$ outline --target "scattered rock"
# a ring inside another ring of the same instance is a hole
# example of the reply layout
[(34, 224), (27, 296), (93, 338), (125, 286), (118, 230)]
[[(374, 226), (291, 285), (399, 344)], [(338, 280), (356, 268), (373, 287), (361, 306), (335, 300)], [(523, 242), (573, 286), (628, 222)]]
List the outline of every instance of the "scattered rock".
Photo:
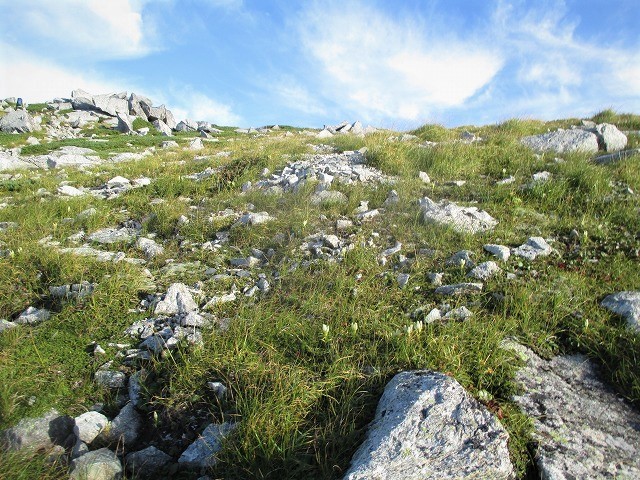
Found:
[(539, 153), (549, 152), (561, 153), (578, 151), (590, 153), (594, 153), (598, 151), (598, 137), (593, 133), (581, 129), (561, 130), (538, 135), (523, 137), (520, 142), (526, 146)]
[(86, 192), (83, 191), (75, 187), (68, 185), (63, 185), (57, 188), (57, 190), (59, 194), (72, 197), (76, 197), (86, 195)]
[(259, 225), (273, 220), (275, 218), (270, 216), (268, 212), (259, 212), (255, 213), (252, 212), (242, 215), (234, 225), (234, 226), (243, 225), (248, 226)]
[(49, 450), (56, 446), (66, 446), (67, 439), (73, 432), (74, 423), (73, 419), (64, 415), (60, 415), (56, 410), (52, 409), (41, 417), (33, 418), (24, 418), (15, 426), (0, 432), (0, 445), (7, 450), (20, 450), (24, 449), (35, 450)]
[(637, 455), (640, 450), (640, 414), (618, 397), (599, 378), (599, 373), (595, 365), (583, 355), (558, 356), (549, 361), (541, 359), (526, 347), (511, 344), (510, 348), (515, 349), (526, 362), (526, 366), (519, 371), (516, 377), (524, 386), (524, 393), (514, 398), (524, 412), (533, 418), (535, 432), (534, 437), (538, 445), (536, 460), (542, 479), (586, 478), (640, 478), (640, 466)]
[(435, 291), (436, 294), (451, 296), (454, 295), (460, 295), (473, 294), (480, 293), (483, 288), (483, 283), (458, 283), (460, 284), (444, 285), (436, 288)]
[(120, 461), (116, 454), (107, 448), (102, 448), (98, 450), (88, 452), (78, 458), (72, 460), (71, 467), (70, 480), (120, 480), (122, 473), (122, 466)]
[(10, 110), (7, 114), (0, 118), (0, 131), (10, 133), (24, 133), (41, 130), (40, 125), (36, 123), (26, 110)]
[(124, 227), (120, 228), (107, 228), (101, 229), (87, 236), (87, 240), (103, 244), (109, 244), (121, 242), (131, 243), (138, 235), (138, 230), (133, 228)]
[(595, 132), (598, 137), (599, 143), (603, 150), (610, 152), (622, 150), (627, 146), (627, 139), (626, 135), (619, 131), (615, 125), (604, 123), (606, 124), (600, 124), (595, 127)]
[(502, 245), (490, 244), (483, 245), (483, 249), (496, 257), (502, 261), (507, 261), (511, 254), (510, 248)]
[(471, 397), (454, 379), (443, 374), (429, 371), (411, 371), (397, 374), (387, 385), (378, 405), (375, 417), (369, 428), (366, 439), (353, 456), (350, 468), (344, 476), (345, 480), (424, 479), (449, 479), (472, 478), (512, 479), (514, 475), (507, 448), (508, 434), (488, 410)]
[(38, 309), (32, 306), (30, 306), (17, 317), (15, 321), (16, 324), (24, 324), (35, 325), (44, 321), (48, 320), (50, 317), (50, 312), (45, 309)]
[(429, 176), (426, 172), (420, 171), (418, 175), (419, 179), (425, 184), (427, 184), (431, 183), (431, 180)]
[(74, 419), (75, 424), (73, 428), (73, 432), (78, 439), (86, 444), (91, 444), (94, 440), (105, 428), (109, 423), (108, 417), (96, 411), (89, 411), (79, 416)]
[(236, 424), (226, 423), (221, 424), (211, 424), (207, 426), (199, 438), (186, 449), (178, 459), (178, 463), (193, 468), (202, 468), (213, 467), (217, 462), (217, 458), (215, 454), (222, 449), (222, 443), (224, 439), (234, 428)]
[(541, 237), (530, 237), (526, 243), (512, 250), (513, 255), (533, 261), (539, 256), (548, 256), (553, 250), (549, 244)]
[(101, 431), (96, 440), (99, 443), (107, 445), (118, 445), (126, 447), (134, 444), (137, 440), (142, 423), (142, 420), (131, 401), (123, 407), (115, 418)]
[(106, 370), (97, 370), (94, 376), (96, 383), (102, 386), (112, 389), (124, 388), (126, 384), (126, 375), (122, 372), (118, 371)]
[(164, 253), (164, 248), (160, 245), (156, 243), (153, 239), (143, 237), (139, 237), (136, 243), (136, 247), (143, 252), (146, 258), (150, 260)]
[(426, 197), (419, 201), (423, 220), (427, 223), (431, 222), (448, 225), (458, 231), (470, 233), (484, 232), (492, 229), (496, 226), (498, 222), (486, 212), (475, 207), (461, 207), (454, 203), (444, 200), (437, 203)]
[(0, 319), (0, 333), (1, 333), (6, 330), (17, 327), (19, 325), (15, 323), (4, 319)]
[(601, 306), (625, 318), (629, 327), (639, 333), (640, 333), (640, 291), (624, 291), (609, 295), (601, 302)]
[[(138, 478), (159, 478), (169, 464), (173, 461), (172, 457), (154, 446), (150, 446), (142, 450), (128, 453), (125, 458), (126, 471)], [(164, 474), (162, 477), (167, 478)]]
[(478, 279), (484, 281), (489, 279), (497, 274), (501, 272), (501, 270), (495, 262), (491, 261), (487, 261), (482, 263), (478, 265), (469, 272), (467, 276)]
[(186, 285), (179, 283), (173, 283), (168, 289), (162, 301), (158, 302), (154, 310), (155, 315), (167, 315), (186, 314), (197, 309), (198, 306), (194, 300)]

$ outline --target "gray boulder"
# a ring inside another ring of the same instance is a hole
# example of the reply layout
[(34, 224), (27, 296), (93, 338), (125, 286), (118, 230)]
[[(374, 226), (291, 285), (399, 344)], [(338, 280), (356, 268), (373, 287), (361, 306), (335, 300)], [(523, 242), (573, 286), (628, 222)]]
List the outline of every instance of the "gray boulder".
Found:
[(126, 376), (123, 372), (110, 370), (97, 370), (94, 376), (96, 383), (104, 387), (113, 389), (122, 388), (126, 385)]
[(166, 136), (170, 136), (172, 135), (172, 131), (170, 127), (165, 123), (161, 120), (154, 120), (152, 123), (153, 125), (162, 135)]
[(375, 417), (370, 425), (366, 439), (353, 456), (350, 469), (345, 475), (345, 480), (446, 479), (475, 478), (512, 479), (514, 475), (507, 448), (508, 434), (492, 414), (468, 394), (456, 380), (443, 374), (430, 371), (410, 371), (397, 374), (387, 385), (378, 405)]
[(106, 228), (98, 230), (87, 237), (89, 241), (91, 241), (103, 244), (110, 244), (120, 242), (125, 242), (129, 243), (133, 241), (139, 232), (133, 228), (123, 227), (119, 229), (115, 228)]
[(222, 449), (222, 443), (224, 439), (234, 428), (236, 424), (226, 423), (221, 424), (211, 424), (206, 427), (201, 436), (190, 445), (182, 454), (177, 462), (191, 468), (204, 468), (214, 466), (217, 462), (217, 458), (215, 454)]
[(125, 458), (126, 471), (138, 478), (158, 478), (163, 471), (173, 460), (171, 456), (153, 446), (148, 447), (139, 451), (128, 453)]
[(0, 131), (11, 133), (24, 133), (41, 130), (40, 125), (36, 123), (26, 110), (11, 110), (4, 116), (0, 118)]
[(508, 346), (517, 351), (526, 362), (526, 366), (519, 371), (516, 378), (524, 387), (525, 393), (514, 398), (524, 412), (534, 419), (534, 438), (538, 445), (536, 460), (541, 479), (558, 480), (584, 478), (640, 478), (640, 465), (637, 454), (640, 450), (640, 414), (620, 398), (600, 380), (597, 367), (583, 355), (558, 356), (549, 361), (541, 359), (526, 347), (512, 343)]
[(579, 151), (581, 152), (594, 153), (598, 151), (598, 138), (594, 133), (580, 129), (563, 130), (561, 129), (555, 132), (549, 132), (544, 134), (524, 137), (521, 139), (521, 143), (535, 151), (540, 153), (549, 152), (562, 153)]
[(176, 125), (175, 130), (180, 132), (184, 131), (187, 132), (192, 131), (196, 131), (198, 128), (197, 122), (187, 119), (182, 121), (181, 121)]
[(17, 327), (17, 324), (13, 322), (5, 320), (6, 319), (0, 319), (0, 333), (1, 333), (6, 330)]
[(548, 256), (553, 250), (551, 246), (541, 237), (529, 237), (526, 243), (512, 250), (513, 255), (533, 261), (540, 256)]
[(469, 272), (467, 276), (474, 278), (484, 281), (488, 280), (492, 277), (500, 273), (501, 271), (500, 267), (496, 263), (492, 261), (488, 261), (482, 263), (478, 265)]
[(0, 432), (0, 444), (4, 450), (20, 450), (24, 449), (37, 450), (49, 450), (58, 445), (66, 446), (66, 443), (73, 431), (74, 423), (72, 418), (64, 415), (60, 415), (56, 410), (52, 409), (41, 417), (35, 418), (23, 418), (16, 426)]
[(159, 255), (162, 255), (164, 252), (164, 248), (160, 245), (156, 243), (153, 239), (143, 237), (139, 237), (135, 246), (142, 251), (147, 259), (152, 259)]
[(122, 476), (122, 465), (117, 455), (106, 447), (98, 450), (88, 452), (72, 461), (71, 466), (70, 480), (119, 480)]
[(114, 94), (109, 94), (93, 95), (81, 90), (73, 90), (71, 97), (71, 102), (74, 109), (81, 110), (92, 110), (104, 113), (115, 118), (118, 113), (129, 114), (129, 103), (125, 92)]
[(128, 100), (129, 108), (129, 114), (135, 116), (145, 119), (147, 119), (144, 109), (143, 105), (152, 106), (152, 101), (148, 98), (137, 95), (132, 92)]
[(32, 306), (30, 306), (17, 317), (15, 321), (16, 324), (24, 324), (35, 325), (44, 321), (48, 320), (50, 317), (50, 312), (46, 309), (38, 309)]
[(435, 293), (441, 295), (452, 296), (472, 294), (476, 294), (482, 292), (483, 287), (483, 283), (458, 283), (460, 284), (444, 285), (440, 286), (435, 289)]
[(608, 152), (616, 151), (624, 149), (627, 144), (627, 138), (615, 125), (609, 124), (600, 124), (595, 127), (595, 132), (597, 136), (601, 147)]
[(640, 155), (640, 148), (636, 148), (617, 152), (610, 154), (602, 155), (597, 157), (592, 160), (598, 164), (606, 164), (613, 163), (635, 156)]
[(90, 411), (80, 415), (74, 419), (75, 424), (72, 431), (79, 440), (87, 444), (92, 443), (97, 436), (105, 429), (109, 422), (108, 418), (104, 415), (95, 411)]
[(113, 445), (122, 445), (129, 447), (136, 442), (142, 425), (142, 419), (136, 410), (134, 404), (129, 401), (121, 410), (115, 418), (103, 428), (95, 440), (100, 444)]
[(609, 295), (601, 302), (601, 306), (625, 318), (629, 327), (639, 333), (640, 333), (640, 291), (624, 291)]
[(122, 133), (130, 133), (134, 131), (132, 121), (129, 115), (125, 113), (117, 113), (118, 124), (117, 125), (116, 130)]
[(154, 312), (157, 315), (167, 315), (186, 314), (198, 308), (197, 304), (194, 300), (186, 285), (179, 283), (173, 283), (168, 289), (162, 301), (158, 302), (155, 307)]
[(454, 203), (444, 200), (436, 203), (427, 197), (423, 197), (419, 202), (422, 218), (425, 223), (435, 223), (448, 225), (459, 232), (474, 233), (487, 231), (494, 228), (499, 222), (486, 212), (475, 207), (461, 207)]

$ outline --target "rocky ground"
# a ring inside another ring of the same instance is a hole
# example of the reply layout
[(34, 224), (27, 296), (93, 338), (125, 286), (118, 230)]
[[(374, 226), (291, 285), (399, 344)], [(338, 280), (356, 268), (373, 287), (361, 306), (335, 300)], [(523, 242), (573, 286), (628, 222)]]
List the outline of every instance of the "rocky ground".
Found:
[(637, 356), (640, 309), (639, 255), (640, 117), (605, 111), (588, 120), (571, 119), (554, 122), (514, 121), (463, 130), (427, 125), (407, 134), (347, 122), (317, 130), (272, 125), (248, 130), (174, 118), (169, 110), (135, 94), (93, 95), (77, 90), (70, 97), (14, 111), (7, 98), (0, 124), (0, 254), (0, 413), (2, 478), (549, 478), (638, 478), (640, 366)]

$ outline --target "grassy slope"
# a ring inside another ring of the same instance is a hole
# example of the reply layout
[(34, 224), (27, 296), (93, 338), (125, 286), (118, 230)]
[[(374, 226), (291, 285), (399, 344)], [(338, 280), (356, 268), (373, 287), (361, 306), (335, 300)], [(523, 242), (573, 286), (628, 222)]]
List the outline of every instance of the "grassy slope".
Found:
[[(90, 342), (122, 341), (124, 328), (147, 314), (133, 310), (148, 287), (142, 269), (125, 263), (109, 264), (60, 255), (37, 244), (47, 234), (60, 241), (81, 229), (89, 232), (131, 218), (165, 242), (166, 255), (147, 266), (155, 273), (160, 292), (172, 281), (191, 283), (204, 279), (199, 273), (168, 279), (158, 274), (166, 258), (197, 262), (223, 270), (229, 258), (248, 254), (252, 247), (277, 250), (266, 271), (280, 270), (281, 278), (267, 296), (220, 306), (215, 314), (232, 319), (228, 332), (209, 331), (201, 348), (185, 348), (149, 365), (145, 408), (160, 431), (193, 416), (241, 421), (213, 475), (217, 478), (340, 478), (364, 433), (385, 383), (400, 370), (425, 367), (449, 373), (500, 416), (511, 437), (510, 452), (521, 476), (530, 468), (529, 423), (510, 400), (518, 388), (511, 382), (518, 364), (513, 354), (498, 348), (503, 337), (514, 336), (544, 355), (580, 351), (601, 362), (607, 377), (626, 398), (640, 402), (640, 365), (637, 336), (626, 331), (622, 321), (597, 305), (608, 292), (640, 288), (637, 272), (640, 224), (638, 195), (619, 194), (620, 184), (640, 191), (640, 164), (634, 160), (597, 167), (582, 154), (560, 155), (565, 161), (557, 164), (551, 156), (537, 157), (518, 143), (518, 137), (573, 123), (512, 120), (500, 125), (473, 128), (487, 142), (471, 145), (452, 143), (425, 150), (413, 142), (390, 142), (388, 132), (361, 138), (344, 136), (322, 141), (342, 150), (368, 147), (368, 163), (399, 178), (395, 187), (402, 201), (376, 220), (352, 231), (357, 246), (377, 231), (376, 248), (358, 246), (338, 264), (320, 263), (290, 273), (290, 263), (301, 256), (296, 248), (307, 234), (331, 230), (338, 215), (349, 215), (362, 199), (380, 207), (390, 187), (340, 187), (350, 200), (347, 205), (313, 206), (308, 203), (311, 188), (279, 198), (255, 193), (237, 195), (242, 182), (257, 179), (262, 168), (277, 169), (287, 162), (281, 155), (309, 152), (308, 137), (249, 139), (226, 130), (219, 143), (207, 145), (207, 154), (228, 149), (233, 155), (195, 162), (189, 152), (162, 152), (140, 162), (101, 166), (92, 171), (54, 171), (0, 181), (0, 197), (10, 197), (0, 219), (20, 223), (0, 236), (13, 255), (0, 260), (0, 318), (10, 318), (30, 305), (42, 305), (48, 286), (87, 280), (100, 283), (93, 297), (53, 307), (57, 315), (37, 327), (16, 329), (0, 334), (0, 429), (54, 406), (74, 416), (97, 402), (112, 402), (111, 396), (95, 386), (90, 378), (100, 362), (85, 352)], [(522, 244), (531, 234), (556, 238), (557, 254), (531, 263), (512, 259), (503, 268), (519, 274), (516, 281), (490, 280), (479, 298), (451, 300), (452, 306), (466, 305), (476, 313), (470, 322), (428, 325), (408, 334), (409, 312), (439, 304), (425, 274), (445, 270), (449, 284), (464, 279), (464, 272), (444, 265), (445, 258), (462, 248), (474, 251), (477, 260), (491, 259), (481, 251), (484, 243)], [(422, 196), (477, 203), (501, 222), (493, 233), (471, 236), (420, 223), (415, 201)], [(117, 174), (132, 178), (146, 174), (155, 179), (151, 185), (109, 201), (81, 198), (39, 200), (38, 189), (54, 190), (62, 179), (84, 186), (98, 185)], [(216, 254), (190, 248), (187, 242), (203, 243), (230, 222), (208, 222), (209, 214), (228, 207), (243, 211), (249, 203), (278, 217), (275, 222), (232, 233), (231, 248)], [(421, 248), (435, 248), (435, 257), (416, 256), (407, 288), (399, 290), (390, 267), (377, 264), (376, 255), (399, 240), (403, 245), (402, 253), (411, 257)], [(43, 462), (5, 454), (0, 460), (0, 478), (65, 478), (64, 472), (45, 467)], [(413, 132), (423, 140), (456, 139), (460, 132), (429, 125)], [(204, 385), (218, 378), (231, 388), (229, 398), (222, 404), (214, 400)], [(599, 116), (624, 128), (638, 129), (638, 116), (602, 112)], [(525, 191), (519, 188), (541, 169), (551, 171), (553, 180)], [(184, 179), (184, 175), (204, 170), (207, 166), (222, 167), (218, 174), (200, 183)], [(208, 295), (227, 292), (231, 284), (204, 280), (201, 286)], [(92, 205), (99, 214), (84, 220), (67, 220)], [(416, 179), (419, 171), (427, 171), (435, 183), (425, 186)], [(494, 182), (512, 174), (516, 183), (497, 187)], [(113, 137), (116, 152), (128, 137)], [(463, 187), (447, 186), (449, 180), (467, 180)], [(112, 247), (139, 256), (129, 245)], [(191, 217), (188, 226), (177, 222), (181, 214)], [(164, 204), (148, 205), (151, 198), (164, 198)], [(568, 238), (572, 228), (579, 232), (579, 241)], [(274, 237), (281, 232), (287, 240), (283, 246)], [(629, 143), (637, 148), (640, 138), (631, 135)], [(330, 326), (329, 335), (323, 335), (322, 324)], [(161, 141), (149, 136), (150, 145)]]

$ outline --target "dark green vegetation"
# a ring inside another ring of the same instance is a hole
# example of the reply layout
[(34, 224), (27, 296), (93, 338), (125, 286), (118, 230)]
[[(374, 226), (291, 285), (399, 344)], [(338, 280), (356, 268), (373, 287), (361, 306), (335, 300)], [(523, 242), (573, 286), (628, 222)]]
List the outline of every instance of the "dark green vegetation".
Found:
[[(576, 120), (549, 122), (510, 120), (500, 125), (467, 128), (486, 140), (477, 144), (445, 143), (429, 148), (390, 139), (391, 131), (365, 137), (339, 136), (323, 141), (300, 135), (281, 139), (276, 132), (254, 139), (224, 126), (219, 143), (206, 143), (209, 159), (194, 161), (194, 153), (181, 150), (162, 151), (141, 161), (100, 166), (93, 169), (37, 172), (0, 180), (0, 220), (19, 223), (0, 235), (6, 255), (0, 259), (0, 318), (12, 319), (29, 305), (47, 305), (48, 286), (90, 281), (99, 283), (95, 294), (84, 300), (52, 305), (55, 316), (36, 327), (21, 327), (0, 333), (0, 429), (53, 407), (76, 416), (97, 402), (111, 403), (114, 395), (95, 386), (91, 377), (102, 361), (86, 352), (93, 340), (106, 347), (108, 359), (115, 353), (106, 343), (128, 341), (122, 331), (151, 312), (137, 311), (140, 299), (154, 291), (141, 267), (61, 254), (38, 243), (45, 235), (66, 245), (66, 238), (82, 229), (88, 233), (132, 218), (164, 245), (166, 254), (148, 264), (160, 293), (175, 280), (190, 284), (200, 281), (205, 297), (228, 292), (232, 283), (207, 279), (202, 273), (207, 265), (223, 273), (230, 257), (247, 256), (252, 248), (276, 250), (265, 271), (281, 273), (269, 294), (216, 307), (217, 318), (230, 318), (228, 331), (209, 330), (201, 347), (184, 346), (149, 364), (144, 407), (159, 432), (183, 427), (187, 417), (239, 421), (240, 425), (228, 442), (213, 478), (340, 478), (365, 432), (385, 383), (399, 370), (427, 368), (449, 373), (496, 414), (509, 431), (511, 459), (522, 477), (531, 469), (529, 423), (510, 399), (519, 390), (512, 380), (519, 363), (514, 353), (499, 348), (503, 338), (513, 336), (546, 357), (565, 352), (583, 352), (597, 360), (614, 388), (631, 401), (640, 402), (640, 343), (619, 318), (598, 306), (605, 294), (640, 288), (638, 269), (640, 242), (640, 197), (625, 190), (640, 191), (640, 163), (636, 157), (611, 165), (594, 165), (585, 154), (536, 156), (518, 142), (519, 137), (573, 124)], [(309, 143), (326, 143), (341, 151), (367, 147), (367, 163), (395, 176), (400, 202), (372, 221), (352, 229), (354, 247), (340, 263), (319, 262), (290, 272), (291, 263), (302, 260), (298, 247), (306, 236), (320, 231), (333, 232), (336, 217), (350, 215), (361, 199), (380, 207), (391, 186), (340, 186), (349, 199), (346, 205), (313, 206), (309, 202), (313, 186), (280, 197), (254, 192), (239, 196), (241, 183), (257, 180), (263, 167), (273, 171), (310, 150)], [(428, 309), (439, 304), (426, 273), (445, 271), (448, 284), (464, 280), (465, 271), (443, 264), (456, 250), (470, 249), (478, 262), (491, 258), (481, 250), (486, 242), (517, 246), (534, 234), (553, 239), (557, 254), (530, 262), (513, 258), (501, 267), (518, 275), (514, 281), (499, 277), (487, 282), (480, 297), (451, 299), (452, 307), (465, 305), (475, 313), (469, 321), (417, 326), (409, 314), (419, 307)], [(468, 236), (420, 221), (416, 201), (423, 196), (477, 205), (501, 222), (493, 232)], [(152, 177), (152, 184), (105, 202), (91, 197), (41, 199), (39, 188), (54, 192), (62, 179), (83, 186), (97, 186), (116, 175)], [(103, 154), (159, 145), (161, 136), (126, 137), (99, 126), (91, 132), (109, 141), (69, 140), (22, 148), (24, 154), (44, 153), (64, 145), (88, 146)], [(248, 202), (278, 218), (272, 223), (231, 231), (230, 247), (215, 253), (191, 247), (213, 239), (217, 231), (228, 229), (232, 220), (208, 218), (225, 207), (244, 212)], [(66, 472), (16, 454), (0, 456), (0, 478), (65, 478)], [(402, 254), (414, 259), (407, 288), (399, 289), (390, 266), (379, 265), (379, 252), (402, 241)], [(445, 142), (459, 138), (462, 130), (427, 124), (413, 132), (422, 140)], [(640, 116), (603, 111), (593, 118), (627, 129), (640, 129)], [(171, 278), (161, 273), (167, 258), (180, 262), (200, 262), (201, 269)], [(223, 404), (215, 400), (205, 385), (217, 379), (229, 386), (230, 394)], [(183, 177), (210, 167), (218, 169), (215, 175), (199, 183)], [(526, 189), (533, 172), (550, 171), (552, 180)], [(27, 136), (1, 136), (2, 145), (21, 144)], [(130, 257), (142, 256), (131, 245), (114, 245)], [(75, 215), (92, 206), (99, 213), (80, 221)], [(427, 171), (433, 182), (425, 186), (417, 177), (419, 171)], [(422, 247), (437, 250), (433, 257), (417, 254)], [(494, 184), (511, 174), (516, 181), (508, 185)], [(630, 148), (640, 145), (638, 134), (629, 136)], [(466, 180), (462, 188), (446, 184), (451, 180)], [(232, 152), (228, 158), (213, 155), (223, 150)], [(177, 136), (183, 144), (194, 133)], [(149, 204), (153, 198), (163, 198), (165, 203)], [(189, 224), (179, 222), (181, 214), (189, 217)], [(363, 246), (372, 237), (376, 246)]]

